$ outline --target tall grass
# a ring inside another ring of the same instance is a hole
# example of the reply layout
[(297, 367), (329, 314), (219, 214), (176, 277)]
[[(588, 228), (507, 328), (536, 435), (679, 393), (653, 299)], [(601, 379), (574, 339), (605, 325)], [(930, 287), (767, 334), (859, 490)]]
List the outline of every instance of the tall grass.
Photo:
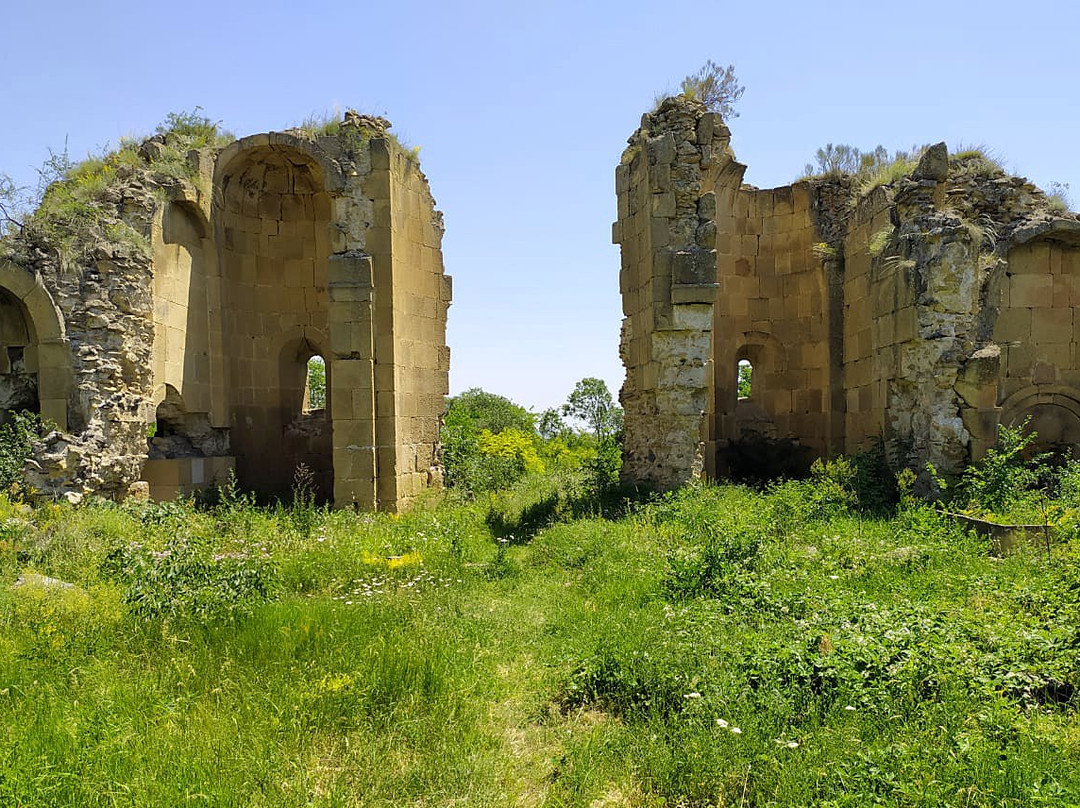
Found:
[[(879, 517), (868, 515), (854, 465), (828, 464), (809, 481), (777, 484), (764, 492), (702, 485), (619, 509), (549, 501), (552, 488), (539, 479), (489, 501), (435, 503), (401, 517), (317, 510), (301, 525), (286, 508), (258, 509), (234, 495), (218, 506), (49, 506), (33, 510), (0, 499), (0, 804), (29, 805), (832, 805), (1063, 805), (1080, 801), (1080, 730), (1075, 689), (1080, 683), (1080, 556), (1071, 546), (999, 559), (938, 514), (912, 503)], [(233, 571), (257, 564), (273, 585), (255, 594), (231, 584)], [(189, 569), (234, 598), (184, 600)], [(173, 609), (142, 611), (133, 597), (149, 585), (179, 598)], [(176, 572), (173, 592), (146, 567), (117, 568), (120, 550)], [(73, 588), (11, 587), (17, 577), (31, 572), (69, 581)], [(524, 517), (531, 527), (507, 543), (501, 528)], [(170, 555), (184, 537), (192, 558)]]

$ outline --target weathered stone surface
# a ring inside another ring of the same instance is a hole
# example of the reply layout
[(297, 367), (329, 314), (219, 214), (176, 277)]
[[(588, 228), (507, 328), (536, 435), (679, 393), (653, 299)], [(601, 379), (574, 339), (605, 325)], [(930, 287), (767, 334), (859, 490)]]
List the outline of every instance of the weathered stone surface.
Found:
[(22, 573), (11, 586), (15, 589), (26, 587), (53, 590), (71, 590), (76, 588), (74, 584), (62, 580), (39, 574), (33, 573)]
[(947, 146), (943, 141), (926, 148), (912, 175), (913, 179), (943, 181), (948, 178), (949, 168), (949, 162)]
[[(298, 466), (310, 468), (318, 495), (345, 505), (398, 509), (429, 484), (440, 484), (438, 423), (447, 389), (446, 315), (452, 291), (440, 258), (443, 221), (415, 159), (387, 134), (389, 122), (349, 111), (334, 135), (295, 130), (254, 135), (220, 148), (195, 149), (186, 155), (187, 175), (156, 165), (180, 147), (174, 134), (157, 135), (141, 144), (138, 165), (120, 164), (95, 202), (96, 217), (76, 232), (34, 226), (0, 245), (0, 309), (11, 308), (2, 356), (19, 359), (0, 365), (0, 412), (39, 399), (41, 411), (61, 427), (42, 438), (25, 470), (26, 481), (42, 495), (76, 501), (92, 493), (117, 499), (147, 493), (138, 480), (148, 458), (157, 464), (151, 493), (156, 499), (210, 484), (235, 463), (240, 485), (268, 497), (289, 495)], [(310, 410), (307, 361), (322, 356), (330, 389), (327, 406)], [(359, 465), (330, 435), (352, 435), (369, 455), (408, 456), (413, 462)], [(660, 149), (675, 154), (674, 142)]]
[[(624, 306), (622, 357), (628, 374), (621, 395), (626, 411), (626, 479), (668, 487), (708, 469), (732, 469), (722, 454), (749, 434), (810, 457), (857, 451), (884, 437), (892, 461), (923, 471), (927, 463), (952, 472), (993, 444), (998, 423), (1040, 422), (1053, 446), (1080, 438), (1080, 285), (1080, 216), (1055, 210), (1046, 195), (1022, 178), (1011, 177), (978, 152), (951, 158), (943, 142), (926, 149), (911, 175), (862, 195), (851, 177), (810, 178), (785, 188), (762, 190), (741, 184), (744, 169), (731, 154), (728, 129), (692, 100), (669, 99), (644, 119), (627, 153), (648, 152), (651, 163), (619, 174), (619, 220)], [(650, 244), (635, 234), (654, 232), (656, 209), (642, 210), (626, 202), (656, 193), (659, 186), (675, 196), (675, 214), (663, 220), (664, 241)], [(753, 370), (751, 397), (737, 397), (738, 363), (749, 362)], [(663, 177), (653, 170), (663, 156)]]

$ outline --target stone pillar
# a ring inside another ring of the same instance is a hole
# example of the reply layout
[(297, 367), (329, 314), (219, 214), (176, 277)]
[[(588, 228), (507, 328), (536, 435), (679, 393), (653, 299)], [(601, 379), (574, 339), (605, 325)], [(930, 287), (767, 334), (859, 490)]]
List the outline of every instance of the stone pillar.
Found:
[(961, 403), (960, 410), (961, 418), (971, 437), (970, 450), (971, 460), (976, 461), (982, 459), (988, 450), (997, 444), (997, 431), (1001, 416), (1001, 408), (998, 404), (1001, 357), (1001, 347), (994, 343), (975, 352), (962, 364), (954, 386)]
[(329, 402), (333, 439), (334, 499), (336, 507), (354, 506), (364, 510), (377, 510), (378, 500), (376, 495), (378, 476), (375, 434), (375, 399), (373, 329), (374, 291), (370, 256), (356, 251), (332, 255), (329, 260), (329, 327), (330, 355), (328, 359)]
[(731, 161), (727, 148), (729, 135), (718, 116), (693, 101), (677, 97), (664, 102), (656, 112), (645, 116), (616, 172), (619, 218), (613, 229), (613, 240), (621, 245), (622, 265), (620, 280), (625, 315), (620, 351), (627, 374), (620, 396), (625, 412), (623, 480), (668, 489), (703, 475), (706, 469), (707, 415), (712, 386), (712, 342), (713, 308), (717, 293), (715, 199), (711, 189), (720, 161)]
[(55, 424), (57, 428), (65, 432), (68, 428), (68, 411), (70, 391), (72, 386), (71, 357), (71, 348), (67, 339), (55, 339), (41, 342), (37, 347), (38, 357), (39, 392), (40, 414), (42, 418)]

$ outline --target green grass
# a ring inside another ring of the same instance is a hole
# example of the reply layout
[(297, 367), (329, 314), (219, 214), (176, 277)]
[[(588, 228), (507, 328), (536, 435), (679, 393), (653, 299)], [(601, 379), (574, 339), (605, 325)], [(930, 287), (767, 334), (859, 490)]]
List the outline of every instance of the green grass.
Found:
[(177, 182), (191, 182), (202, 188), (204, 182), (187, 160), (189, 150), (207, 147), (222, 147), (233, 140), (233, 136), (207, 117), (197, 107), (191, 112), (171, 113), (155, 131), (165, 139), (151, 161), (140, 155), (141, 140), (134, 138), (122, 138), (119, 147), (77, 162), (71, 161), (66, 151), (52, 156), (43, 170), (43, 178), (50, 180), (34, 210), (25, 223), (28, 230), (50, 243), (57, 251), (63, 265), (84, 257), (102, 240), (127, 246), (138, 253), (149, 252), (149, 237), (126, 221), (108, 192), (120, 188), (140, 171), (147, 172), (160, 192), (162, 186)]
[[(522, 502), (550, 497), (550, 484), (528, 480), (515, 493), (462, 505), (451, 497), (403, 516), (256, 509), (235, 498), (211, 511), (181, 506), (46, 506), (30, 511), (0, 500), (0, 805), (493, 806), (1067, 805), (1080, 801), (1080, 722), (1070, 687), (1080, 685), (1080, 557), (1071, 545), (994, 560), (986, 546), (924, 508), (876, 519), (851, 511), (836, 487), (790, 482), (764, 494), (732, 486), (691, 488), (605, 519), (601, 507), (552, 509), (543, 523)], [(11, 589), (10, 583), (29, 570), (76, 583), (72, 590)], [(532, 520), (526, 539), (496, 541), (511, 502)], [(235, 584), (256, 569), (265, 590)], [(168, 575), (124, 562), (138, 556)], [(160, 609), (137, 609), (152, 593)]]

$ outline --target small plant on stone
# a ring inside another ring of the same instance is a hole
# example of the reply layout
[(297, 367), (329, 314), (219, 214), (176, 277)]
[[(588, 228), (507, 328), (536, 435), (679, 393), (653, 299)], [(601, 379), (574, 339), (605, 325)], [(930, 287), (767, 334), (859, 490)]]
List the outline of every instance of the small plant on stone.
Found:
[(301, 462), (295, 467), (292, 490), (292, 504), (289, 513), (290, 521), (297, 533), (306, 538), (310, 536), (318, 520), (318, 509), (315, 502), (316, 490), (314, 473), (306, 464)]
[(1054, 181), (1049, 184), (1049, 190), (1047, 194), (1048, 203), (1051, 211), (1058, 213), (1067, 213), (1070, 209), (1070, 196), (1069, 194), (1070, 184)]
[(734, 110), (734, 105), (742, 98), (745, 88), (739, 84), (732, 64), (723, 67), (710, 60), (697, 73), (689, 75), (682, 80), (680, 87), (684, 96), (701, 102), (711, 111), (719, 113), (723, 119), (728, 120), (739, 116)]

